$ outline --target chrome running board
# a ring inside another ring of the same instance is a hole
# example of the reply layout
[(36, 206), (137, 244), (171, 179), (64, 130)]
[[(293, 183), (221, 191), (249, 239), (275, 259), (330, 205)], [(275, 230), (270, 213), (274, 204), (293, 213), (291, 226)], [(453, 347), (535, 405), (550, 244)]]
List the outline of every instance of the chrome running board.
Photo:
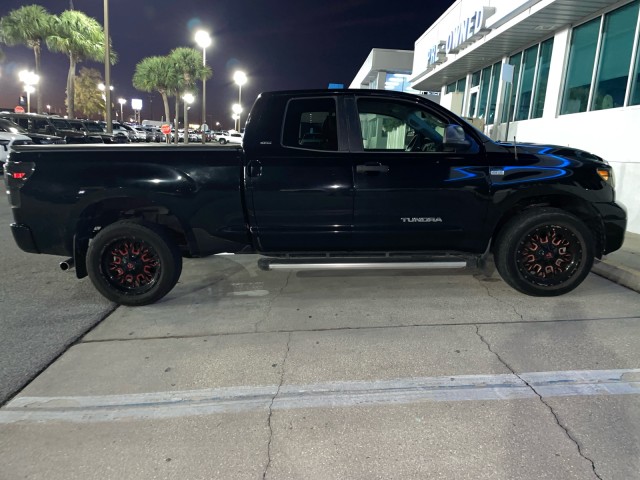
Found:
[(329, 258), (325, 259), (313, 258), (297, 258), (293, 259), (289, 258), (262, 258), (258, 260), (258, 265), (261, 270), (324, 270), (331, 269), (352, 270), (375, 269), (381, 270), (398, 269), (458, 269), (467, 268), (469, 262), (460, 259), (452, 260), (420, 260), (410, 259), (403, 261), (396, 258), (392, 259), (379, 259)]

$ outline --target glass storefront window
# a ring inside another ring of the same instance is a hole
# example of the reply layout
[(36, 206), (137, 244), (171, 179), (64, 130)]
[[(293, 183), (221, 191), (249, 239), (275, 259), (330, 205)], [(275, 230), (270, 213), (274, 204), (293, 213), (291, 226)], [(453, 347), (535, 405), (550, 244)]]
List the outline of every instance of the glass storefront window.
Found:
[(537, 70), (536, 83), (534, 91), (534, 96), (533, 109), (531, 114), (531, 118), (541, 118), (543, 113), (549, 74), (550, 70), (551, 57), (553, 48), (553, 38), (543, 42), (540, 46), (540, 51)]
[(560, 114), (567, 114), (587, 111), (588, 102), (595, 60), (601, 18), (599, 17), (574, 29), (571, 41), (566, 80)]
[(638, 15), (638, 2), (634, 2), (605, 15), (595, 87), (591, 108), (593, 110), (599, 110), (624, 106), (632, 52)]
[(529, 119), (529, 112), (531, 104), (536, 63), (538, 55), (538, 45), (537, 45), (524, 51), (524, 55), (522, 63), (522, 78), (519, 91), (517, 107), (515, 114), (515, 119), (516, 121)]
[(463, 92), (464, 94), (466, 87), (466, 77), (462, 77), (464, 78), (459, 79), (456, 84), (456, 91), (459, 92)]
[(505, 102), (505, 108), (503, 112), (503, 117), (502, 121), (505, 122), (509, 119), (513, 118), (513, 113), (519, 83), (519, 79), (522, 55), (522, 51), (510, 58), (508, 63), (514, 66), (513, 83), (506, 89), (505, 96), (509, 100)]
[(481, 118), (485, 118), (486, 114), (490, 87), (491, 75), (491, 67), (488, 67), (482, 70), (481, 78), (480, 97), (477, 114), (477, 116)]
[(480, 83), (480, 79), (481, 73), (482, 72), (478, 71), (474, 73), (473, 72), (471, 79), (471, 87), (474, 87), (479, 85)]
[(495, 116), (497, 105), (498, 90), (500, 82), (501, 74), (502, 62), (498, 62), (493, 65), (492, 70), (491, 90), (490, 94), (489, 105), (489, 110), (486, 123), (489, 124), (493, 124), (495, 120)]
[(630, 105), (640, 105), (640, 43), (637, 50), (635, 62), (635, 68), (632, 83), (630, 101)]
[(455, 82), (448, 84), (446, 87), (446, 93), (452, 93), (456, 91), (456, 83)]

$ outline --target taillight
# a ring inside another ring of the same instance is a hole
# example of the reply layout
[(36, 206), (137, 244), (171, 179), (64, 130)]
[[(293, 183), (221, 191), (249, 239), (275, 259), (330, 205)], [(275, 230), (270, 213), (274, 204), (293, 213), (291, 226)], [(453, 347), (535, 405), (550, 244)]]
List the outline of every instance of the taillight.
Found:
[(5, 165), (5, 173), (7, 181), (10, 187), (14, 186), (21, 187), (25, 182), (33, 173), (35, 169), (35, 164), (32, 162), (14, 162), (10, 160)]

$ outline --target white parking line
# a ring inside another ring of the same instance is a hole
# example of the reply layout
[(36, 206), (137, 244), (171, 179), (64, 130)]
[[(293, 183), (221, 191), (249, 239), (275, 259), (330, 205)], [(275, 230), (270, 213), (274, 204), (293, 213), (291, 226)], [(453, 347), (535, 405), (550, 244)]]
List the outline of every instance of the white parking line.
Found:
[(448, 401), (509, 400), (538, 398), (530, 386), (543, 397), (612, 395), (640, 395), (640, 369), (620, 369), (616, 370), (595, 370), (522, 373), (518, 376), (511, 374), (446, 376), (373, 381), (337, 382), (303, 385), (283, 385), (278, 392), (278, 386), (237, 387), (199, 390), (162, 392), (122, 395), (37, 397), (18, 397), (7, 404), (0, 412), (0, 424), (11, 424), (21, 422), (44, 422), (59, 421), (84, 423), (123, 420), (157, 419), (267, 409), (276, 395), (271, 409), (330, 408), (378, 404), (403, 404), (430, 401)]

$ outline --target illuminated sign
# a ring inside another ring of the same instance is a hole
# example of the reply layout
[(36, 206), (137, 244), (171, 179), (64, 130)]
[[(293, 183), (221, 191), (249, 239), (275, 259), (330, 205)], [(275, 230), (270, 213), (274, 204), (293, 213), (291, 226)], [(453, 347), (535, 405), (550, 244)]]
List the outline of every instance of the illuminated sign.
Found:
[(428, 50), (427, 57), (428, 66), (434, 66), (446, 60), (446, 55), (450, 53), (454, 54), (471, 44), (488, 33), (490, 29), (486, 27), (486, 19), (495, 13), (495, 7), (482, 7), (463, 19), (448, 35), (446, 41), (442, 40)]

